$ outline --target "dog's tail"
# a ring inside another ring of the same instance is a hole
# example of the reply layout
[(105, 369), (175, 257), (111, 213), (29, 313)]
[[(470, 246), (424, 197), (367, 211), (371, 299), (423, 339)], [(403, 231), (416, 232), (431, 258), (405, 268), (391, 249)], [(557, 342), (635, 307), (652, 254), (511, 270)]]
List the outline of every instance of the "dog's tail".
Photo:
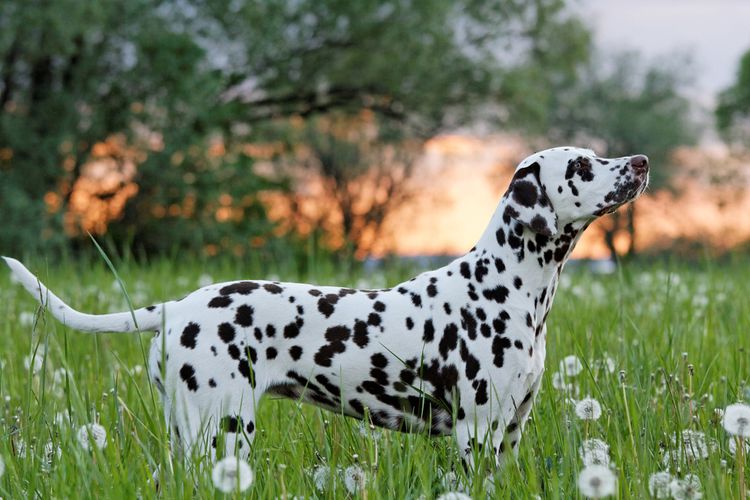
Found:
[(147, 331), (159, 329), (162, 325), (163, 305), (154, 306), (138, 309), (130, 312), (96, 315), (82, 313), (71, 308), (39, 281), (20, 261), (7, 257), (2, 257), (11, 269), (13, 275), (31, 295), (35, 296), (40, 303), (46, 306), (53, 316), (68, 327), (86, 332), (126, 332)]

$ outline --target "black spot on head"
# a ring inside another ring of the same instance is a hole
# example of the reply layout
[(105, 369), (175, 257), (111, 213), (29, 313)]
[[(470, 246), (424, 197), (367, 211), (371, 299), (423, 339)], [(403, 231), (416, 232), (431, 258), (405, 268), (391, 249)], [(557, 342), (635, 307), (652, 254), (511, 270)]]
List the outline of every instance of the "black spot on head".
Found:
[(225, 296), (219, 296), (210, 300), (208, 304), (208, 308), (225, 308), (232, 304), (232, 300), (231, 297)]
[(196, 346), (197, 337), (200, 331), (200, 328), (198, 324), (191, 322), (184, 328), (181, 337), (181, 344), (185, 347), (193, 350)]
[(242, 305), (237, 308), (235, 318), (235, 323), (241, 326), (246, 327), (250, 327), (253, 322), (253, 316), (254, 310), (251, 306), (247, 305)]
[(525, 207), (533, 207), (537, 202), (539, 195), (537, 188), (533, 183), (525, 180), (517, 180), (513, 182), (512, 193), (513, 200)]

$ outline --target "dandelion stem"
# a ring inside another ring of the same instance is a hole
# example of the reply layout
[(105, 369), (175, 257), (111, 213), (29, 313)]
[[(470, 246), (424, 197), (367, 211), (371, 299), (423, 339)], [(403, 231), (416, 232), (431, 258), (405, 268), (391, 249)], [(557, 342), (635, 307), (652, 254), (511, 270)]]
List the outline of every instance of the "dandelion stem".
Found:
[(745, 474), (744, 470), (745, 460), (744, 453), (745, 455), (745, 438), (739, 435), (735, 437), (737, 445), (736, 449), (737, 467), (739, 478), (739, 496), (740, 500), (746, 500), (746, 495), (747, 493), (745, 483)]
[(631, 416), (630, 418), (629, 408), (626, 391), (625, 380), (625, 376), (624, 372), (621, 372), (620, 377), (621, 386), (626, 419), (628, 427), (631, 444), (634, 457), (637, 467), (639, 467), (638, 459), (638, 455), (635, 443), (634, 434), (632, 429)]

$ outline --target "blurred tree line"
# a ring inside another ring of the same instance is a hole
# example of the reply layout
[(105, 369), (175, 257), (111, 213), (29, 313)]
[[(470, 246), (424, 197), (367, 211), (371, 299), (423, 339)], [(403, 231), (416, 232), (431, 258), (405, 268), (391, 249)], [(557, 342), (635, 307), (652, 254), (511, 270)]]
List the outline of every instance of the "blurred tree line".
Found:
[[(88, 247), (86, 232), (105, 233), (120, 245), (145, 254), (176, 251), (243, 254), (250, 248), (276, 252), (282, 232), (308, 226), (310, 239), (337, 235), (325, 242), (348, 253), (366, 254), (394, 208), (413, 197), (414, 162), (427, 140), (442, 132), (477, 123), (558, 141), (601, 144), (610, 156), (647, 152), (654, 160), (667, 162), (672, 147), (693, 140), (689, 102), (681, 96), (683, 77), (675, 65), (642, 66), (636, 56), (622, 56), (606, 61), (594, 53), (589, 28), (560, 0), (459, 0), (455, 2), (387, 0), (301, 0), (293, 2), (224, 0), (114, 0), (106, 2), (4, 0), (0, 5), (0, 213), (3, 223), (0, 244), (3, 253), (19, 254), (41, 250)], [(321, 195), (315, 208), (302, 206), (298, 194), (317, 178)], [(622, 230), (633, 232), (632, 213), (614, 219), (608, 238)], [(288, 226), (270, 222), (268, 200), (286, 210)], [(97, 220), (88, 220), (92, 207), (100, 207)]]

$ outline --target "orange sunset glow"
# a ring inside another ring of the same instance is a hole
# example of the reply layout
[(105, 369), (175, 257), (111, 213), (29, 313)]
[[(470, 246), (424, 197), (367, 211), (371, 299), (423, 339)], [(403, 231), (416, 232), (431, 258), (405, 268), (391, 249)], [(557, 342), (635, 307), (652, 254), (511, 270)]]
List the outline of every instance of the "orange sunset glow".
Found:
[[(444, 135), (429, 141), (419, 162), (418, 173), (411, 182), (416, 182), (421, 195), (386, 218), (384, 235), (373, 247), (373, 255), (456, 255), (464, 253), (478, 240), (508, 183), (517, 162), (532, 151), (519, 137), (505, 136), (478, 137), (463, 135)], [(729, 159), (727, 151), (719, 148), (685, 148), (675, 152), (675, 163), (681, 166), (675, 183), (676, 191), (648, 192), (638, 200), (636, 249), (665, 249), (679, 240), (704, 242), (721, 251), (750, 240), (750, 199), (748, 195), (750, 163), (745, 159)], [(91, 159), (82, 170), (82, 175), (74, 184), (65, 218), (67, 231), (73, 234), (80, 230), (104, 234), (108, 224), (120, 217), (125, 205), (138, 192), (138, 185), (133, 181), (137, 168), (137, 156), (116, 137), (97, 144)], [(572, 255), (577, 258), (606, 258), (609, 254), (601, 236), (600, 223), (596, 223), (584, 235)], [(220, 196), (215, 218), (219, 223), (236, 218), (231, 211), (231, 196)], [(272, 195), (264, 199), (271, 217), (280, 221), (288, 216)], [(61, 196), (50, 191), (44, 198), (50, 212), (61, 210)], [(171, 206), (153, 216), (178, 215), (183, 206)], [(320, 196), (315, 182), (311, 181), (303, 196)], [(714, 186), (711, 178), (730, 175), (731, 181)], [(614, 244), (623, 249), (628, 245), (621, 234)], [(247, 146), (247, 152), (265, 151), (264, 146)], [(224, 149), (215, 145), (210, 152), (220, 156)], [(310, 227), (299, 227), (303, 234), (310, 231)], [(266, 164), (259, 167), (268, 170), (272, 167)], [(268, 155), (257, 154), (259, 161)]]

